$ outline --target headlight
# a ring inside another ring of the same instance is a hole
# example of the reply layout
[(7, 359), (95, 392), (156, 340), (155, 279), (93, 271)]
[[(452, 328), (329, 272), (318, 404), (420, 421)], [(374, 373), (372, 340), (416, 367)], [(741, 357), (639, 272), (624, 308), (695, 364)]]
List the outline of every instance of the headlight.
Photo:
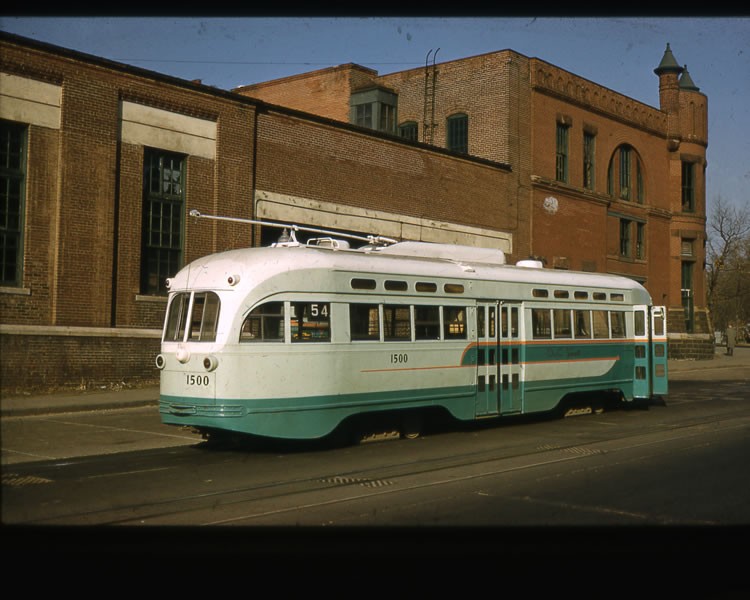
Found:
[(156, 365), (158, 369), (164, 369), (166, 362), (164, 357), (162, 354), (158, 354), (155, 360)]
[(216, 369), (218, 365), (218, 359), (212, 355), (208, 355), (203, 360), (203, 365), (206, 371), (210, 372)]

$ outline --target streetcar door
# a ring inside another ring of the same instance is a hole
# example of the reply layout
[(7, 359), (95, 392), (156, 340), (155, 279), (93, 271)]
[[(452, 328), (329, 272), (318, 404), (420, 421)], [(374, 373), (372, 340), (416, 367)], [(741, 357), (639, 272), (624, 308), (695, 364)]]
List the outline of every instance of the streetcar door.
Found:
[(666, 313), (664, 307), (651, 307), (644, 305), (634, 306), (634, 398), (646, 398), (667, 393), (667, 344), (665, 324), (665, 317)]
[(652, 395), (663, 395), (667, 394), (668, 388), (668, 377), (666, 321), (666, 309), (662, 306), (657, 307), (651, 307), (651, 364), (652, 382), (651, 391)]
[(499, 308), (500, 314), (500, 341), (499, 376), (501, 404), (500, 408), (501, 414), (511, 414), (521, 412), (522, 408), (524, 376), (525, 347), (522, 343), (522, 313), (520, 304), (501, 304)]
[(649, 307), (644, 305), (634, 306), (634, 351), (633, 394), (635, 398), (650, 398), (652, 394), (651, 389), (652, 374), (651, 373), (651, 349), (650, 320)]
[(478, 303), (476, 308), (477, 322), (477, 345), (476, 350), (477, 380), (476, 417), (498, 415), (498, 339), (497, 316), (498, 308), (497, 303)]

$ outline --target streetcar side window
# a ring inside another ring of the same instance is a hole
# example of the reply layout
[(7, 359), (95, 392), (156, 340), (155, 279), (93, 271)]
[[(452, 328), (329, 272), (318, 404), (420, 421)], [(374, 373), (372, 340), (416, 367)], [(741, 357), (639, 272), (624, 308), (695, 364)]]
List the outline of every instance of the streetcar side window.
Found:
[(625, 313), (621, 311), (610, 311), (611, 333), (611, 338), (625, 338), (626, 336)]
[(440, 310), (438, 306), (414, 306), (414, 315), (415, 323), (414, 327), (416, 340), (440, 340)]
[(444, 339), (467, 339), (465, 307), (443, 307), (444, 333)]
[(290, 317), (291, 327), (291, 342), (328, 342), (331, 340), (330, 323), (330, 303), (296, 302), (291, 303), (291, 313)]
[(354, 341), (378, 341), (380, 337), (379, 308), (379, 304), (349, 304), (349, 310), (351, 339)]
[(591, 338), (591, 312), (588, 310), (574, 310), (575, 320), (575, 338)]
[(661, 311), (654, 315), (653, 324), (653, 334), (657, 336), (664, 336), (664, 327), (665, 321), (663, 313)]
[(383, 319), (384, 339), (387, 341), (411, 341), (411, 310), (409, 305), (383, 305)]
[(550, 309), (541, 309), (535, 308), (531, 310), (533, 338), (538, 339), (551, 339), (552, 335)]
[(571, 311), (568, 309), (553, 309), (554, 335), (555, 339), (561, 339), (572, 338), (571, 317)]
[(646, 336), (646, 325), (645, 312), (638, 310), (634, 314), (635, 335), (641, 337)]
[(284, 302), (268, 302), (253, 309), (248, 315), (243, 323), (240, 335), (240, 342), (284, 342)]
[(592, 310), (594, 339), (602, 339), (609, 338), (609, 328), (607, 311), (603, 310)]

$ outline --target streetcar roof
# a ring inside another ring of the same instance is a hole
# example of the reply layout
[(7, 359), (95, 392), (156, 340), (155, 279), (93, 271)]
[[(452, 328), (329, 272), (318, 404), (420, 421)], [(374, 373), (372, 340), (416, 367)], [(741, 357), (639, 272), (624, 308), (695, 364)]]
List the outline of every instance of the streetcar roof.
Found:
[[(459, 246), (408, 242), (400, 242), (382, 249), (373, 247), (355, 250), (326, 248), (307, 245), (237, 249), (209, 255), (193, 261), (178, 272), (169, 282), (170, 291), (193, 289), (246, 289), (280, 273), (309, 270), (324, 270), (372, 275), (391, 275), (479, 281), (501, 281), (511, 283), (612, 289), (635, 292), (639, 302), (651, 302), (648, 293), (637, 281), (618, 275), (550, 269), (527, 266), (506, 265), (500, 251), (473, 248), (462, 254)], [(432, 256), (419, 255), (420, 243), (426, 254), (428, 248)], [(531, 264), (528, 260), (519, 264)]]

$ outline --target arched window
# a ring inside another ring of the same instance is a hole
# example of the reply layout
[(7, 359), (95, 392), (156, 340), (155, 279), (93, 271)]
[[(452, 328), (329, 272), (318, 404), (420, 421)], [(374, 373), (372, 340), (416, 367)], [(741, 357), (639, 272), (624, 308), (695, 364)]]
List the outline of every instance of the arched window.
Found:
[(641, 158), (632, 146), (624, 144), (616, 149), (610, 160), (608, 171), (608, 191), (609, 195), (623, 200), (644, 203), (645, 199), (644, 170)]

